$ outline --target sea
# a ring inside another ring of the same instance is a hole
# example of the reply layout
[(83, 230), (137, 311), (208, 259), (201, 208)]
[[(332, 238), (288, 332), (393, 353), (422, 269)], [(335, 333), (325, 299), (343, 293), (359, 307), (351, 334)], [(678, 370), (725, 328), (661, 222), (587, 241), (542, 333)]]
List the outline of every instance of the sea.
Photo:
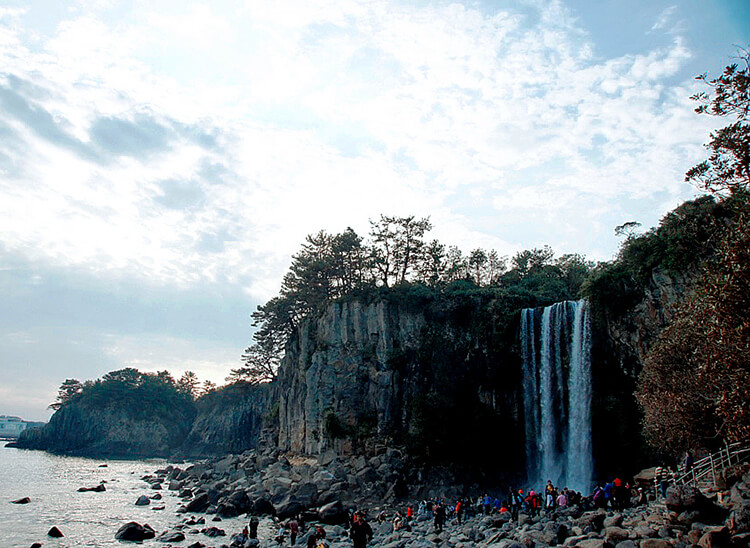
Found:
[[(115, 540), (115, 534), (122, 525), (131, 521), (150, 525), (158, 535), (163, 531), (172, 530), (189, 516), (175, 513), (182, 503), (177, 492), (166, 489), (159, 491), (163, 498), (145, 506), (135, 506), (135, 502), (142, 493), (151, 496), (156, 492), (141, 478), (167, 465), (168, 461), (160, 459), (136, 460), (103, 460), (54, 455), (43, 452), (5, 447), (5, 442), (0, 442), (0, 548), (29, 547), (37, 541), (46, 548), (123, 546), (134, 544)], [(194, 517), (206, 517), (206, 524), (184, 529), (187, 539), (174, 546), (187, 546), (197, 541), (209, 546), (230, 545), (232, 535), (241, 531), (248, 522), (247, 516), (223, 519), (219, 522), (212, 522), (213, 516), (200, 514)], [(216, 526), (226, 532), (226, 537), (211, 538), (190, 530)], [(270, 519), (263, 519), (259, 528), (259, 538), (264, 539), (273, 533), (274, 526)], [(105, 481), (106, 492), (77, 492), (79, 487), (94, 487)], [(58, 539), (50, 538), (47, 533), (55, 525), (65, 536)], [(143, 541), (140, 546), (168, 546), (156, 539)], [(12, 504), (11, 501), (29, 497), (32, 501), (27, 504)], [(154, 510), (163, 505), (165, 510)]]

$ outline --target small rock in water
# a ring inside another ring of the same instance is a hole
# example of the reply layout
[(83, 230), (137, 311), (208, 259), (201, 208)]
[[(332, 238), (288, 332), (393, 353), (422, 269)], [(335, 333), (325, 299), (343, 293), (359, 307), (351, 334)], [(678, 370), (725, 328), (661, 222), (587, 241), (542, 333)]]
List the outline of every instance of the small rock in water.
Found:
[(55, 538), (60, 538), (64, 536), (62, 532), (55, 526), (54, 526), (47, 532), (48, 536)]
[(38, 543), (33, 543), (30, 548), (42, 548), (42, 544), (37, 542)]
[(105, 468), (109, 466), (105, 463), (104, 464), (100, 464), (99, 467), (100, 468)]
[(102, 492), (106, 491), (105, 485), (102, 482), (101, 484), (95, 487), (82, 487), (78, 489), (78, 492)]
[(151, 508), (153, 509), (151, 510), (157, 511), (164, 510), (165, 508), (165, 506), (155, 506)]
[(135, 522), (130, 522), (120, 527), (120, 528), (115, 535), (115, 539), (119, 540), (140, 541), (147, 539), (155, 538), (155, 531), (147, 524), (143, 525), (143, 526)]
[(216, 515), (213, 519), (212, 517), (212, 521), (217, 522), (223, 521), (222, 520), (222, 518), (217, 516)]
[(31, 500), (29, 497), (25, 497), (17, 500), (11, 501), (11, 503), (16, 504), (27, 504), (31, 502)]
[(148, 505), (150, 504), (150, 500), (147, 496), (143, 495), (142, 495), (136, 500), (135, 505), (138, 506), (143, 506)]
[(165, 532), (156, 539), (161, 542), (180, 542), (185, 540), (185, 535), (180, 532), (176, 532), (168, 533), (170, 532)]

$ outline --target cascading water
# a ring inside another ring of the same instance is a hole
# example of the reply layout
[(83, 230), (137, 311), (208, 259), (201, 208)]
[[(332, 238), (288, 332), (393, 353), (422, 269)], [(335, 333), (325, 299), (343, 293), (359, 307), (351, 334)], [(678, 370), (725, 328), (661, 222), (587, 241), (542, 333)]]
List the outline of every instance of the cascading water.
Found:
[(524, 309), (521, 314), (520, 339), (523, 363), (523, 394), (525, 421), (527, 476), (530, 486), (540, 486), (550, 480), (559, 487), (568, 487), (586, 493), (590, 490), (592, 473), (591, 418), (591, 337), (588, 301), (562, 301), (542, 309)]

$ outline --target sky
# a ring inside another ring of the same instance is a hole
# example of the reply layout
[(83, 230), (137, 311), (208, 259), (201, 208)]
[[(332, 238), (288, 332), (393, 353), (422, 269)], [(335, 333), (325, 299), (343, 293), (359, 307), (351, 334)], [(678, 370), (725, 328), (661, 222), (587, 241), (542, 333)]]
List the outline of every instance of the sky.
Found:
[(434, 226), (429, 236), (467, 251), (480, 247), (511, 256), (520, 250), (549, 245), (558, 253), (581, 253), (593, 260), (612, 260), (620, 244), (613, 227), (631, 220), (653, 227), (666, 212), (698, 193), (684, 182), (684, 172), (705, 157), (703, 145), (720, 120), (694, 114), (689, 95), (702, 88), (696, 74), (716, 75), (750, 39), (750, 3), (744, 1), (580, 0), (456, 1), (326, 0), (220, 1), (3, 1), (0, 7), (0, 413), (46, 421), (60, 384), (67, 378), (94, 379), (114, 369), (169, 370), (177, 378), (187, 369), (220, 384), (251, 341), (250, 313), (278, 292), (281, 278), (308, 233), (353, 229), (364, 237), (379, 214), (429, 216)]

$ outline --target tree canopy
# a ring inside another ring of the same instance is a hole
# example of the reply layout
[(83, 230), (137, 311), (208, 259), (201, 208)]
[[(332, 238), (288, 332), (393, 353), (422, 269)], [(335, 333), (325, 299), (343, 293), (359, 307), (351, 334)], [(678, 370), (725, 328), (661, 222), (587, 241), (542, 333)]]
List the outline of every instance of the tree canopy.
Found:
[[(229, 382), (262, 382), (273, 380), (287, 340), (302, 319), (320, 313), (328, 303), (347, 298), (421, 298), (428, 294), (437, 295), (448, 290), (454, 294), (458, 284), (463, 284), (462, 291), (494, 291), (497, 297), (519, 296), (530, 306), (578, 297), (579, 289), (592, 264), (579, 255), (565, 255), (556, 259), (551, 248), (547, 247), (520, 252), (509, 261), (492, 249), (475, 248), (465, 255), (457, 246), (448, 246), (427, 236), (433, 225), (429, 218), (404, 217), (381, 215), (378, 219), (370, 221), (370, 231), (366, 240), (349, 227), (339, 235), (321, 231), (307, 236), (299, 251), (293, 255), (289, 270), (283, 279), (279, 295), (260, 306), (252, 315), (254, 328), (253, 341), (243, 354), (241, 367), (232, 370), (227, 378)], [(413, 286), (414, 291), (402, 291)]]
[(735, 122), (711, 133), (709, 142), (706, 146), (710, 153), (708, 158), (688, 171), (685, 179), (713, 193), (728, 193), (732, 194), (750, 189), (750, 126), (748, 118), (750, 111), (750, 52), (740, 48), (738, 62), (727, 66), (722, 74), (717, 78), (709, 79), (706, 73), (697, 77), (711, 88), (709, 92), (699, 92), (691, 97), (700, 104), (695, 110), (700, 114), (734, 118)]

